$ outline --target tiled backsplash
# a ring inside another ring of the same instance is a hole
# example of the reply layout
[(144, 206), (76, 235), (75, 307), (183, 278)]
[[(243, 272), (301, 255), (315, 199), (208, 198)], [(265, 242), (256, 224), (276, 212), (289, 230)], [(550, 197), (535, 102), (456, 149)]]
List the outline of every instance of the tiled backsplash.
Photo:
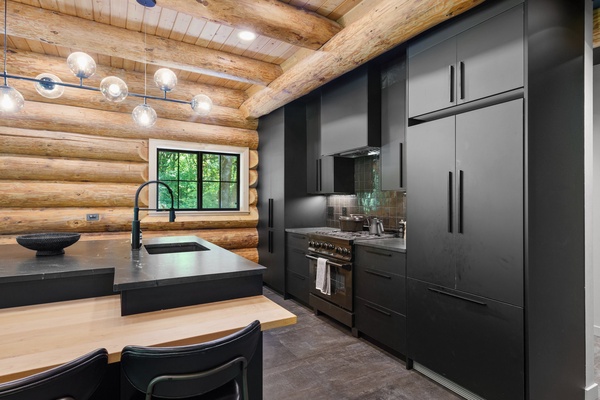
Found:
[(384, 227), (388, 229), (397, 229), (399, 222), (406, 219), (406, 193), (398, 191), (381, 191), (380, 186), (380, 174), (379, 155), (374, 156), (355, 158), (355, 195), (332, 195), (327, 197), (328, 214), (327, 219), (327, 226), (339, 228), (339, 218), (345, 211), (346, 215), (355, 214), (363, 214), (367, 216), (374, 216), (383, 220)]

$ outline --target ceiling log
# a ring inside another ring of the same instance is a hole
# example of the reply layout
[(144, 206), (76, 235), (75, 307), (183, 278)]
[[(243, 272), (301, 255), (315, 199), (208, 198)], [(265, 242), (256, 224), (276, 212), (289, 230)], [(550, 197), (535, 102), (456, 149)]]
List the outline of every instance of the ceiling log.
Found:
[(297, 46), (317, 50), (342, 29), (338, 23), (320, 15), (276, 0), (186, 0), (170, 0), (164, 3), (166, 8), (195, 17), (241, 29), (247, 29), (259, 34)]
[(247, 117), (258, 118), (306, 94), (398, 45), (440, 23), (464, 12), (480, 4), (486, 0), (459, 0), (451, 1), (423, 0), (418, 2), (406, 0), (382, 0), (379, 4), (335, 36), (318, 51), (308, 55), (265, 88), (254, 93), (240, 106)]
[(281, 68), (277, 65), (237, 55), (177, 41), (125, 29), (22, 4), (8, 2), (9, 21), (7, 25), (9, 35), (88, 52), (101, 54), (146, 63), (252, 84), (266, 85), (281, 75)]
[(600, 8), (596, 8), (593, 12), (593, 48), (599, 47), (600, 45)]

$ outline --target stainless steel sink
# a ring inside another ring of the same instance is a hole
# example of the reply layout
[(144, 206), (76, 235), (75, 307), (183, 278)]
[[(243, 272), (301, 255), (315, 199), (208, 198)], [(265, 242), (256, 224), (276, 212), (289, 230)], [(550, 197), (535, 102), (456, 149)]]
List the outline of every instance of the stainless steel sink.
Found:
[(187, 252), (208, 251), (209, 249), (197, 243), (193, 242), (176, 242), (172, 243), (167, 243), (147, 244), (143, 244), (149, 254), (155, 255), (156, 254), (161, 254), (180, 253)]

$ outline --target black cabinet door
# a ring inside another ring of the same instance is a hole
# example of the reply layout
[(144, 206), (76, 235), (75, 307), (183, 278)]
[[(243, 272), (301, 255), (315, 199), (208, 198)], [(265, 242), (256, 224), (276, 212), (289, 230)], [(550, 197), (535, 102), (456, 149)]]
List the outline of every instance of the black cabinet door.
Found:
[(524, 334), (523, 309), (430, 284), (408, 279), (408, 315), (407, 354), (409, 358), (486, 399), (493, 400), (516, 400), (524, 398)]
[(399, 190), (405, 188), (406, 182), (406, 143), (405, 139), (406, 129), (406, 63), (404, 55), (385, 65), (381, 72), (382, 79), (381, 100), (382, 104), (381, 123), (381, 151), (380, 155), (381, 177), (381, 190)]
[(320, 94), (308, 99), (306, 105), (306, 111), (307, 163), (307, 193), (312, 194), (317, 194), (321, 193), (321, 168), (320, 153), (321, 143), (320, 139), (321, 133), (320, 110)]
[(455, 117), (450, 117), (410, 127), (407, 132), (407, 142), (411, 145), (407, 155), (408, 185), (411, 189), (407, 191), (408, 214), (410, 221), (410, 231), (407, 236), (407, 276), (454, 288), (455, 280), (454, 249), (454, 217), (455, 147)]
[(456, 245), (456, 289), (521, 306), (523, 302), (523, 183), (523, 139), (523, 101), (519, 99), (456, 116), (456, 182), (457, 204)]

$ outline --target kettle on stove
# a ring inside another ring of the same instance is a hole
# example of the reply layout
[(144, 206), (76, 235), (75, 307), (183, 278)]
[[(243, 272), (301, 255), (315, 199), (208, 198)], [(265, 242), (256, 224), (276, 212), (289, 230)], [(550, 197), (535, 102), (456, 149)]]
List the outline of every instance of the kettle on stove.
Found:
[(380, 235), (384, 232), (383, 223), (380, 219), (374, 217), (370, 219), (369, 233), (375, 235)]

